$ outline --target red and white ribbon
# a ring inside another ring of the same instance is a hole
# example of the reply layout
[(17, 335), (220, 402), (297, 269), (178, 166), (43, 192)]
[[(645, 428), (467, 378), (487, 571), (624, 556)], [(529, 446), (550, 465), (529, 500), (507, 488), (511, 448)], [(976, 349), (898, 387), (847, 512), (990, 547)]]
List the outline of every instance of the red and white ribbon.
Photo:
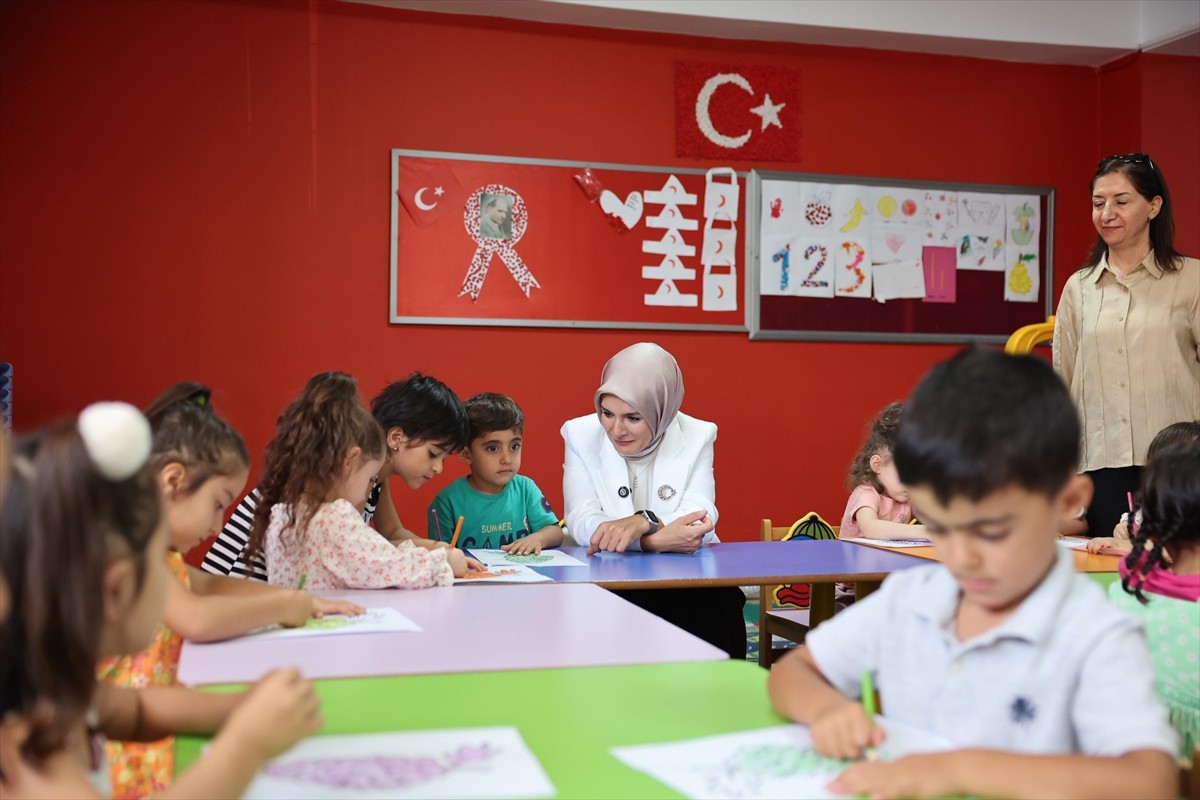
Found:
[[(528, 225), (528, 211), (522, 197), (507, 186), (496, 184), (489, 184), (474, 191), (467, 201), (464, 213), (464, 223), (467, 233), (478, 245), (458, 296), (469, 294), (473, 301), (477, 299), (483, 287), (492, 258), (498, 255), (527, 298), (532, 288), (542, 288), (514, 248), (524, 234)], [(511, 236), (505, 240), (483, 236), (480, 229), (481, 198), (485, 195), (507, 195), (513, 198), (511, 213)]]

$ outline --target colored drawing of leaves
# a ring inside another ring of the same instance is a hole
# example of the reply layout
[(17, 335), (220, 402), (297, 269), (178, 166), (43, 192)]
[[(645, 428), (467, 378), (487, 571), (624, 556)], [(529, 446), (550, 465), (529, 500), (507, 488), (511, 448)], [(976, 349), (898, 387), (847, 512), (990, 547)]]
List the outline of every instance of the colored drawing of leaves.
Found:
[(553, 560), (553, 556), (538, 554), (519, 555), (515, 554), (505, 554), (506, 561), (523, 564), (535, 564), (544, 563)]
[(441, 757), (365, 756), (313, 758), (300, 759), (267, 765), (263, 770), (264, 775), (275, 778), (356, 791), (402, 789), (429, 782), (457, 770), (469, 767), (483, 767), (500, 752), (485, 742), (477, 746), (465, 745)]
[(839, 773), (852, 762), (819, 755), (811, 746), (781, 745), (772, 744), (739, 749), (714, 768), (708, 778), (708, 788), (712, 793), (731, 798), (753, 797), (762, 794), (764, 783), (769, 780), (780, 780), (795, 776)]

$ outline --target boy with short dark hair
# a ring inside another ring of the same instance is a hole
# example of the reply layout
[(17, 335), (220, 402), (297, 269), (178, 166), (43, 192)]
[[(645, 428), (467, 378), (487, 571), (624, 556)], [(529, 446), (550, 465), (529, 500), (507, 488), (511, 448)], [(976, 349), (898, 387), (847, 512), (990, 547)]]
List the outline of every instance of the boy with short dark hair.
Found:
[(459, 454), (470, 469), (470, 474), (453, 482), (439, 493), (429, 507), (429, 537), (450, 542), (458, 516), (465, 518), (457, 545), (462, 548), (502, 549), (513, 555), (536, 555), (544, 548), (556, 547), (563, 542), (563, 534), (549, 503), (534, 481), (519, 474), (524, 427), (523, 412), (512, 399), (502, 394), (481, 392), (464, 402), (470, 427), (470, 442)]
[(803, 647), (779, 662), (768, 678), (772, 705), (784, 716), (810, 725), (816, 750), (831, 757), (856, 758), (883, 739), (858, 702), (864, 673), (871, 673), (888, 717), (945, 738), (961, 750), (851, 765), (830, 787), (840, 793), (886, 797), (974, 796), (1173, 797), (1176, 791), (1175, 738), (1156, 692), (1142, 627), (1110, 605), (1098, 584), (1074, 572), (1071, 553), (1055, 544), (1059, 522), (1090, 501), (1091, 482), (1076, 473), (1080, 426), (1068, 392), (1049, 366), (1039, 359), (974, 348), (938, 365), (922, 380), (907, 403), (894, 455), (899, 474), (942, 564), (912, 568), (890, 576), (879, 591), (810, 632)]

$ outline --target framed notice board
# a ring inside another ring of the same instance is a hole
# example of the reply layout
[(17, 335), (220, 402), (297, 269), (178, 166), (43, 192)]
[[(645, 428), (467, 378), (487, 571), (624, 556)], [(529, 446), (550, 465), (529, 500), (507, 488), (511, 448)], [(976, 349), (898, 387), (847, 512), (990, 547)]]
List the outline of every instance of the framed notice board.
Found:
[(511, 326), (746, 331), (744, 249), (745, 177), (727, 168), (704, 170), (576, 162), (396, 149), (391, 154), (390, 322), (394, 323)]
[(1004, 342), (1018, 327), (1044, 321), (1052, 311), (1054, 192), (1046, 187), (933, 182), (755, 171), (747, 180), (746, 294), (747, 324), (752, 339), (930, 342)]

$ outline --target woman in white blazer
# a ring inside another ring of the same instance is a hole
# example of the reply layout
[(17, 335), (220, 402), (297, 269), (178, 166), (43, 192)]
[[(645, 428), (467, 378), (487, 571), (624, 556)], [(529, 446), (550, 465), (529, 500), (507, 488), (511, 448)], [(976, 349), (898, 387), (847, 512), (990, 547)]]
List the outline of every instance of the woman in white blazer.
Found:
[[(695, 552), (701, 545), (718, 543), (714, 530), (717, 519), (713, 462), (717, 425), (679, 413), (684, 395), (683, 377), (673, 356), (655, 343), (637, 343), (618, 353), (605, 365), (594, 399), (595, 413), (567, 421), (561, 430), (565, 445), (564, 480), (565, 521), (568, 533), (591, 554), (600, 551)], [(728, 651), (735, 658), (745, 658), (744, 594), (736, 586), (711, 589), (618, 591), (619, 595)]]

